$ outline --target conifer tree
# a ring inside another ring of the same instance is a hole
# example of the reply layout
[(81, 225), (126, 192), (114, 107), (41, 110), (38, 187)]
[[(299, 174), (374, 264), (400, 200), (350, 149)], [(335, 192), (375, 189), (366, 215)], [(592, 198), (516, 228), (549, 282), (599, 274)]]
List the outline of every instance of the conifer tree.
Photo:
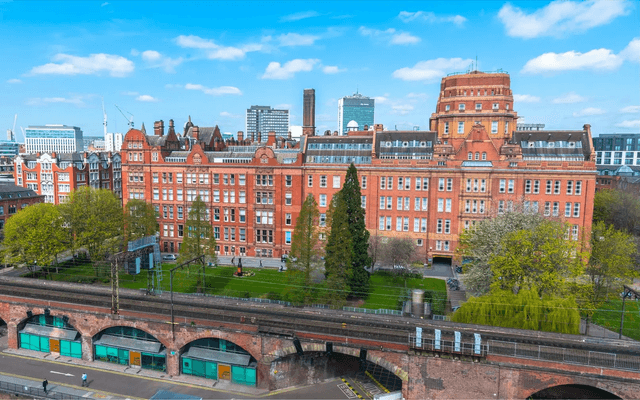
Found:
[(184, 262), (199, 256), (205, 255), (208, 263), (215, 263), (216, 259), (215, 248), (216, 250), (216, 241), (212, 229), (212, 225), (208, 218), (206, 205), (198, 196), (189, 209), (187, 220), (185, 227), (184, 238), (180, 249), (179, 262)]
[(371, 265), (371, 258), (368, 252), (370, 235), (365, 225), (365, 211), (362, 205), (360, 185), (356, 168), (352, 162), (347, 171), (344, 184), (340, 192), (340, 201), (344, 202), (348, 226), (350, 234), (352, 249), (349, 279), (350, 295), (360, 297), (367, 297), (369, 290), (369, 273), (364, 269)]
[(328, 300), (333, 306), (338, 306), (343, 304), (349, 292), (349, 280), (352, 270), (352, 240), (348, 222), (348, 216), (345, 202), (341, 198), (341, 194), (339, 191), (332, 199), (330, 208), (331, 224), (330, 232), (325, 249), (325, 271), (326, 283), (328, 291)]
[[(318, 244), (319, 238), (318, 226), (319, 222), (319, 213), (317, 205), (313, 195), (309, 194), (305, 200), (297, 217), (291, 245), (291, 251), (287, 260), (287, 272), (291, 281), (295, 281), (301, 283), (301, 288), (305, 293), (306, 300), (309, 300), (310, 294), (310, 288), (312, 284), (312, 273), (317, 268), (320, 256)], [(296, 279), (299, 275), (300, 279)]]

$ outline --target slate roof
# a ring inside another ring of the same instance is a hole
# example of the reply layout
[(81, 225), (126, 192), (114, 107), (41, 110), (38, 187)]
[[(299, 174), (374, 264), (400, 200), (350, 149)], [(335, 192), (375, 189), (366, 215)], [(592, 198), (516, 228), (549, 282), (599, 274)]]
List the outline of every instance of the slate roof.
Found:
[(520, 145), (524, 142), (536, 142), (540, 141), (545, 142), (581, 142), (581, 147), (534, 147), (522, 146), (522, 151), (523, 157), (562, 157), (571, 157), (570, 156), (587, 158), (591, 156), (592, 150), (588, 136), (585, 131), (514, 131), (512, 142)]
[[(376, 133), (376, 142), (375, 144), (376, 154), (379, 155), (386, 153), (391, 153), (399, 155), (406, 154), (417, 154), (421, 153), (428, 154), (433, 154), (433, 147), (436, 143), (438, 133), (430, 131), (382, 131)], [(380, 143), (387, 142), (393, 142), (397, 140), (403, 141), (420, 141), (431, 142), (432, 146), (428, 147), (382, 147)]]
[(31, 189), (18, 186), (12, 183), (6, 182), (2, 182), (0, 185), (0, 199), (17, 198), (23, 198), (40, 197), (43, 195), (39, 195)]

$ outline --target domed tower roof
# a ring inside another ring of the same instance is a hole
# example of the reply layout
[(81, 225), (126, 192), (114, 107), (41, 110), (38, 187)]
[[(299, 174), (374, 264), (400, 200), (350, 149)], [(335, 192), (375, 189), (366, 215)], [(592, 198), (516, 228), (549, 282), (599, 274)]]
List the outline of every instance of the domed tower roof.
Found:
[(354, 120), (352, 120), (348, 122), (347, 126), (347, 130), (351, 131), (354, 130), (358, 130), (359, 126), (357, 122)]

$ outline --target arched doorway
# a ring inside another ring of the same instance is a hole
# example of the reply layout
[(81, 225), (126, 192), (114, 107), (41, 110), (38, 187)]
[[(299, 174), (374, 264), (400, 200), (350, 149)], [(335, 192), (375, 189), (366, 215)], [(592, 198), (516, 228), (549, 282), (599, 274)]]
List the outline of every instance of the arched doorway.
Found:
[(82, 349), (81, 336), (77, 330), (68, 323), (68, 317), (62, 316), (54, 316), (50, 315), (49, 310), (45, 308), (45, 313), (38, 315), (28, 315), (27, 319), (18, 325), (19, 341), (19, 348), (48, 353), (57, 353), (61, 355), (76, 358), (82, 358)]
[(8, 342), (7, 333), (7, 325), (5, 321), (1, 318), (0, 319), (0, 350), (1, 350), (5, 349), (8, 345), (7, 340)]
[(402, 380), (391, 371), (375, 363), (356, 356), (335, 352), (306, 351), (302, 354), (290, 354), (274, 360), (271, 364), (271, 374), (276, 376), (275, 383), (275, 389), (280, 389), (301, 384), (318, 383), (337, 377), (351, 377), (357, 380), (386, 389), (390, 392), (402, 390)]
[(152, 335), (146, 332), (136, 328), (124, 326), (115, 326), (103, 330), (93, 337), (94, 357), (95, 361), (100, 361), (131, 366), (135, 368), (142, 368), (162, 371), (166, 371), (166, 350), (164, 345), (156, 338)]
[(229, 380), (235, 383), (250, 386), (256, 386), (257, 382), (257, 361), (250, 353), (240, 346), (228, 340), (215, 338), (202, 338), (185, 345), (181, 352), (181, 356), (180, 365), (182, 374), (191, 375), (219, 380)]
[(621, 399), (621, 398), (606, 391), (595, 387), (584, 385), (559, 385), (542, 390), (530, 396), (529, 399)]

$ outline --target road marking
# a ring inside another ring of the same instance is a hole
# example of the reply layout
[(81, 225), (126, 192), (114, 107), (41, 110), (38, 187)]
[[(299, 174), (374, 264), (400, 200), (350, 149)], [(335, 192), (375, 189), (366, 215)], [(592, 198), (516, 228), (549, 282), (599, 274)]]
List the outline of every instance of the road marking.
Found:
[(68, 373), (54, 371), (50, 371), (50, 373), (55, 374), (63, 375), (68, 377), (72, 377), (75, 375)]
[(352, 389), (347, 386), (347, 384), (343, 383), (339, 384), (336, 386), (344, 393), (347, 398), (352, 399), (357, 398), (357, 396), (353, 391)]

